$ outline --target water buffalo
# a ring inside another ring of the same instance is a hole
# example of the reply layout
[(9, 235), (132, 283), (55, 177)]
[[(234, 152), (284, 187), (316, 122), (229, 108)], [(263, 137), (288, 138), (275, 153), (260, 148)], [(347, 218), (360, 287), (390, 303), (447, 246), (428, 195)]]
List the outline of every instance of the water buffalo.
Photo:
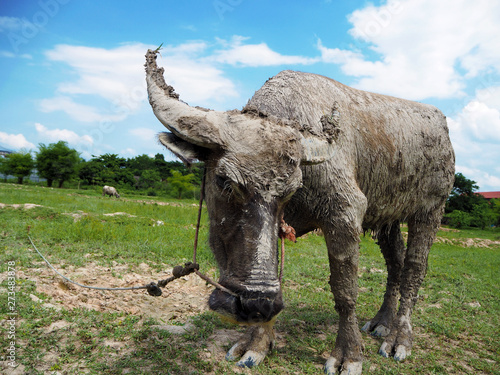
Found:
[(120, 196), (117, 191), (115, 187), (105, 185), (103, 188), (103, 192), (102, 194), (103, 196), (107, 195), (111, 197), (111, 196), (115, 196), (116, 198), (120, 198)]
[[(388, 274), (385, 296), (381, 308), (362, 329), (385, 338), (379, 353), (402, 360), (411, 354), (412, 342), (411, 316), (419, 288), (426, 273), (428, 253), (440, 224), (444, 205), (452, 186), (454, 177), (454, 154), (449, 138), (445, 116), (433, 106), (361, 91), (319, 75), (285, 70), (267, 81), (254, 95), (243, 109), (221, 112), (187, 106), (163, 79), (163, 68), (157, 68), (155, 51), (148, 51), (146, 58), (146, 77), (150, 104), (159, 121), (171, 131), (159, 135), (159, 141), (187, 164), (196, 159), (206, 162), (206, 201), (210, 225), (209, 242), (219, 267), (221, 284), (236, 293), (237, 297), (216, 289), (209, 298), (210, 308), (243, 323), (251, 323), (244, 337), (229, 350), (227, 359), (240, 359), (237, 365), (250, 367), (261, 362), (274, 342), (273, 323), (284, 306), (278, 276), (277, 252), (278, 230), (282, 217), (301, 235), (320, 227), (325, 236), (331, 270), (330, 283), (339, 317), (339, 327), (335, 347), (325, 365), (325, 373), (361, 374), (363, 344), (355, 312), (358, 289), (357, 281), (360, 234), (368, 230), (375, 234), (387, 264)], [(402, 220), (408, 223), (408, 242), (405, 246), (400, 229)]]

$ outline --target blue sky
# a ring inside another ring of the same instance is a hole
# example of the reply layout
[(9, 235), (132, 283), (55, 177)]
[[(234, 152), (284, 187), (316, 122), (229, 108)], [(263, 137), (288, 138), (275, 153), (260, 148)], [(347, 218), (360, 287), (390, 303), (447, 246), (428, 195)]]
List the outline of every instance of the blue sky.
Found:
[(15, 150), (24, 149), (36, 151), (39, 143), (49, 144), (64, 139), (85, 158), (106, 153), (114, 153), (124, 157), (163, 152), (168, 160), (174, 157), (157, 143), (155, 135), (164, 129), (154, 116), (147, 101), (143, 65), (146, 50), (163, 44), (159, 64), (165, 67), (167, 80), (187, 103), (220, 110), (241, 109), (257, 89), (270, 77), (285, 68), (322, 74), (354, 87), (436, 105), (446, 114), (457, 158), (457, 171), (478, 182), (481, 191), (500, 191), (500, 2), (496, 0), (392, 0), (385, 1), (337, 0), (286, 1), (242, 0), (145, 1), (1, 0), (0, 8), (0, 145)]

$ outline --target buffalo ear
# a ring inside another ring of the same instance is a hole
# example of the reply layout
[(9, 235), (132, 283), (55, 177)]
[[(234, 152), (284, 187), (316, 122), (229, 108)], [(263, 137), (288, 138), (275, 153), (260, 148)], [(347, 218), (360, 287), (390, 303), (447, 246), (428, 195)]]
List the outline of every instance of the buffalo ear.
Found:
[(314, 136), (309, 136), (307, 137), (301, 136), (300, 141), (302, 146), (302, 150), (301, 165), (310, 165), (319, 164), (324, 162), (330, 159), (334, 156), (336, 150), (336, 146), (335, 142), (331, 143), (326, 139)]
[(340, 115), (338, 103), (334, 102), (329, 115), (324, 115), (319, 119), (322, 126), (323, 133), (322, 137), (310, 134), (306, 135), (301, 135), (301, 142), (303, 150), (301, 163), (305, 165), (317, 164), (322, 163), (332, 158), (336, 151), (336, 142), (341, 132), (340, 121)]
[(194, 161), (198, 160), (202, 161), (205, 160), (208, 150), (202, 147), (198, 146), (186, 141), (172, 133), (166, 132), (162, 132), (158, 134), (158, 138), (159, 142), (178, 157), (186, 166), (190, 166)]

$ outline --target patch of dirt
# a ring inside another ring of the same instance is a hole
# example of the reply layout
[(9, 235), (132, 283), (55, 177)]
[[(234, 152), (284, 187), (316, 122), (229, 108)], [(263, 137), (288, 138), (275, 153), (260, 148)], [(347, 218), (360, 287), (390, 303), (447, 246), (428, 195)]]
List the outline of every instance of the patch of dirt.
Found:
[[(0, 209), (3, 208), (26, 209), (31, 209), (35, 207), (45, 207), (42, 205), (28, 203), (24, 204), (8, 204), (0, 203)], [(89, 213), (79, 210), (75, 212), (63, 213), (61, 214), (73, 217), (74, 222), (78, 222), (81, 218), (89, 215)], [(101, 215), (104, 216), (112, 217), (116, 216), (125, 216), (131, 218), (138, 216), (123, 212), (115, 212), (113, 213), (106, 213)], [(166, 224), (160, 220), (151, 219), (153, 222), (152, 226), (160, 226)], [(158, 202), (162, 205), (170, 205), (181, 206), (175, 203), (171, 204), (162, 202)], [(146, 202), (152, 204), (155, 202)]]
[(115, 213), (111, 213), (103, 214), (103, 216), (122, 216), (133, 217), (137, 217), (136, 215), (132, 215), (125, 212), (113, 212)]
[(488, 239), (474, 238), (455, 239), (451, 239), (443, 237), (438, 236), (435, 241), (435, 243), (442, 243), (447, 244), (456, 245), (467, 248), (473, 247), (484, 248), (490, 248), (500, 246), (500, 241), (493, 241)]
[(150, 204), (155, 204), (161, 206), (171, 206), (176, 207), (191, 206), (198, 207), (198, 204), (194, 203), (190, 204), (186, 203), (166, 202), (161, 201), (141, 200), (130, 199), (126, 199), (126, 200), (135, 202), (139, 203)]
[(86, 216), (90, 215), (89, 214), (83, 211), (79, 210), (73, 213), (63, 213), (63, 215), (67, 215), (73, 217), (74, 221), (75, 222), (79, 221), (82, 217)]
[(71, 325), (70, 323), (64, 320), (59, 320), (61, 321), (57, 321), (50, 324), (50, 326), (45, 329), (45, 333), (48, 334), (53, 332), (67, 327)]
[[(172, 282), (162, 289), (163, 293), (160, 297), (150, 296), (145, 289), (120, 291), (104, 291), (84, 288), (67, 282), (57, 275), (42, 262), (39, 268), (33, 268), (18, 272), (18, 277), (36, 282), (36, 291), (51, 297), (47, 300), (41, 300), (34, 295), (31, 299), (47, 307), (72, 309), (77, 308), (90, 309), (103, 312), (122, 312), (139, 316), (143, 318), (152, 318), (165, 322), (185, 322), (188, 317), (200, 314), (208, 309), (207, 300), (213, 288), (195, 274), (185, 276)], [(166, 271), (157, 273), (149, 265), (142, 263), (135, 269), (131, 271), (128, 265), (118, 265), (111, 267), (105, 267), (90, 263), (84, 267), (75, 268), (71, 265), (64, 269), (55, 266), (63, 275), (81, 284), (97, 287), (122, 287), (141, 286), (171, 276), (171, 267), (165, 266)], [(61, 328), (49, 326), (49, 330)]]
[[(455, 238), (452, 239), (440, 236), (437, 236), (434, 243), (440, 243), (453, 245), (468, 248), (472, 247), (481, 248), (495, 248), (500, 246), (500, 241), (493, 241), (488, 239), (474, 238), (461, 238), (463, 239)], [(454, 229), (440, 228), (444, 231), (455, 232), (459, 232), (459, 230)], [(409, 236), (407, 232), (402, 232), (403, 237), (406, 243)]]
[(37, 207), (44, 207), (41, 205), (28, 203), (22, 204), (8, 204), (0, 203), (0, 208), (5, 208), (10, 207), (16, 209), (22, 208), (23, 209), (31, 209)]
[(457, 229), (448, 228), (444, 227), (440, 227), (439, 230), (445, 232), (454, 232), (456, 233), (461, 231)]

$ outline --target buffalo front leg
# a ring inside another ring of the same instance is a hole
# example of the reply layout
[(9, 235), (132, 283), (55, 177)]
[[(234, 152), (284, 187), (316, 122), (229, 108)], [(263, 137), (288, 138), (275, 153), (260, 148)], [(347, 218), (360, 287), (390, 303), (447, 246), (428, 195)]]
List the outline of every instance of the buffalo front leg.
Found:
[(242, 367), (248, 367), (250, 368), (259, 364), (263, 361), (268, 352), (274, 347), (275, 339), (273, 326), (275, 321), (261, 324), (256, 324), (249, 327), (241, 339), (235, 344), (231, 348), (226, 355), (226, 359), (230, 361), (234, 361), (240, 358), (236, 365)]
[(409, 230), (408, 235), (408, 247), (402, 272), (400, 291), (401, 296), (399, 309), (391, 328), (390, 334), (388, 335), (380, 348), (379, 353), (385, 357), (393, 355), (395, 360), (401, 361), (411, 355), (412, 343), (412, 332), (411, 317), (413, 309), (418, 297), (418, 291), (422, 283), (427, 271), (428, 254), (438, 229), (441, 215), (439, 211), (434, 214), (430, 212), (427, 217), (411, 218), (408, 223)]
[(378, 243), (380, 247), (386, 263), (388, 274), (385, 294), (383, 302), (380, 309), (373, 319), (369, 321), (363, 326), (362, 330), (369, 333), (377, 337), (385, 337), (389, 335), (393, 321), (397, 312), (402, 272), (406, 253), (406, 247), (401, 233), (399, 221), (383, 226), (377, 235)]
[(325, 233), (328, 248), (331, 274), (330, 283), (335, 302), (335, 308), (339, 315), (339, 328), (335, 345), (330, 357), (325, 364), (325, 374), (332, 375), (340, 371), (340, 374), (358, 375), (362, 372), (363, 349), (362, 338), (359, 329), (355, 309), (358, 291), (358, 283), (359, 233), (355, 230), (341, 230), (337, 227), (333, 230)]

